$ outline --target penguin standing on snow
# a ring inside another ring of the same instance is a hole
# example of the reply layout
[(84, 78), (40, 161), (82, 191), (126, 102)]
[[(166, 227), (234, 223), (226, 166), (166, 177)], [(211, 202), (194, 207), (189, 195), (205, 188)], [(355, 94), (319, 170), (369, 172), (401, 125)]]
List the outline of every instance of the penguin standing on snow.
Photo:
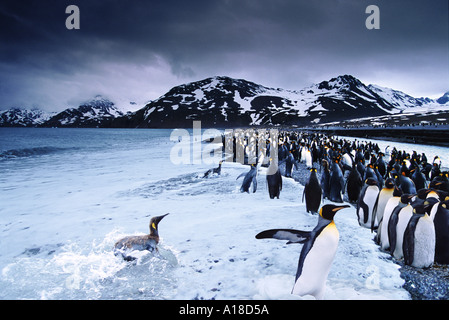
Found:
[(306, 201), (306, 208), (307, 212), (311, 212), (313, 214), (318, 213), (319, 207), (321, 202), (322, 192), (321, 186), (319, 181), (317, 177), (317, 168), (313, 168), (309, 171), (311, 172), (308, 180), (305, 185), (303, 195), (302, 201), (304, 202), (304, 196)]
[(252, 192), (255, 193), (257, 189), (257, 167), (255, 164), (251, 164), (251, 167), (249, 172), (240, 174), (236, 179), (236, 180), (243, 176), (244, 176), (244, 179), (241, 186), (240, 191), (249, 193), (249, 190), (252, 183)]
[(322, 160), (321, 179), (320, 183), (321, 181), (322, 193), (323, 199), (329, 199), (330, 195), (330, 188), (329, 184), (330, 180), (330, 175), (329, 164), (327, 160)]
[(392, 197), (387, 201), (382, 218), (382, 221), (380, 225), (380, 234), (378, 238), (380, 242), (381, 249), (385, 251), (389, 250), (390, 246), (388, 231), (388, 229), (390, 218), (393, 212), (397, 206), (405, 207), (407, 205), (401, 203), (401, 197), (403, 193), (400, 189), (395, 186)]
[[(374, 218), (372, 213), (379, 193), (378, 182), (375, 178), (371, 178), (366, 179), (364, 187), (360, 193), (359, 198), (357, 204), (357, 211), (356, 211), (358, 219), (359, 225), (367, 228), (371, 228), (371, 220)], [(374, 221), (374, 227), (377, 227), (377, 221)]]
[(266, 176), (266, 177), (270, 199), (274, 199), (276, 196), (279, 200), (280, 192), (282, 189), (282, 176), (279, 169), (272, 160), (271, 158), (270, 160), (270, 167), (268, 168), (268, 172)]
[(399, 259), (403, 259), (403, 250), (402, 246), (403, 242), (403, 238), (405, 230), (413, 213), (413, 208), (410, 203), (411, 199), (414, 195), (407, 194), (403, 194), (401, 197), (400, 203), (393, 211), (390, 217), (388, 228), (388, 235), (390, 246), (390, 253), (394, 258)]
[(304, 243), (299, 259), (295, 282), (292, 293), (300, 296), (307, 295), (311, 295), (318, 299), (324, 298), (326, 280), (337, 250), (339, 239), (339, 233), (333, 220), (334, 216), (339, 210), (350, 207), (349, 205), (324, 205), (319, 212), (318, 222), (315, 228), (311, 231), (303, 231), (288, 229), (274, 229), (263, 231), (256, 235), (256, 239), (272, 238), (282, 240), (288, 240), (287, 244), (294, 243)]
[(426, 211), (430, 206), (425, 204), (416, 206), (413, 210), (413, 214), (405, 230), (403, 240), (403, 252), (405, 264), (418, 268), (427, 268), (433, 265), (435, 250), (435, 227), (433, 222)]
[(341, 203), (343, 202), (342, 198), (342, 194), (344, 191), (344, 181), (342, 171), (339, 165), (338, 164), (338, 160), (334, 161), (333, 161), (331, 170), (330, 174), (329, 187), (329, 200), (335, 202)]
[(380, 237), (381, 229), (381, 223), (386, 205), (388, 201), (393, 195), (395, 187), (394, 178), (388, 178), (385, 182), (385, 187), (380, 191), (375, 204), (373, 211), (373, 216), (371, 220), (371, 231), (375, 230), (373, 229), (376, 221), (379, 227), (378, 232), (376, 237), (376, 241), (379, 241)]
[(131, 261), (136, 259), (130, 253), (131, 251), (138, 250), (140, 251), (145, 250), (152, 252), (155, 250), (157, 251), (157, 245), (159, 242), (158, 224), (164, 217), (168, 215), (168, 213), (164, 215), (151, 218), (149, 227), (150, 229), (150, 234), (141, 236), (129, 236), (122, 239), (116, 242), (114, 247), (115, 255), (121, 254), (126, 261)]
[(349, 174), (346, 181), (346, 188), (349, 202), (357, 202), (361, 191), (363, 187), (363, 182), (362, 178), (355, 165), (353, 165), (352, 169)]
[(436, 236), (435, 259), (435, 263), (449, 264), (449, 201), (439, 202), (436, 212), (434, 216), (434, 221)]

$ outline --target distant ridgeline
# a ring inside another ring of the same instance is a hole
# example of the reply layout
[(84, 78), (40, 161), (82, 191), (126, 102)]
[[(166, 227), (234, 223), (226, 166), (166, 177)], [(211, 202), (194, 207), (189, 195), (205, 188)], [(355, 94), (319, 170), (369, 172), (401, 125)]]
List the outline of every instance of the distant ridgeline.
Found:
[(298, 127), (324, 130), (339, 129), (365, 130), (372, 127), (382, 132), (399, 128), (435, 130), (447, 128), (449, 116), (449, 93), (436, 100), (428, 98), (415, 98), (399, 91), (374, 85), (366, 85), (351, 75), (342, 75), (310, 86), (299, 91), (270, 88), (245, 80), (226, 77), (214, 77), (174, 87), (161, 97), (148, 103), (136, 111), (123, 112), (112, 102), (100, 96), (75, 108), (70, 108), (58, 113), (48, 113), (38, 110), (30, 110), (12, 109), (0, 112), (0, 126), (51, 127), (147, 128), (191, 128), (194, 120), (202, 121), (202, 127), (226, 128), (241, 127)]

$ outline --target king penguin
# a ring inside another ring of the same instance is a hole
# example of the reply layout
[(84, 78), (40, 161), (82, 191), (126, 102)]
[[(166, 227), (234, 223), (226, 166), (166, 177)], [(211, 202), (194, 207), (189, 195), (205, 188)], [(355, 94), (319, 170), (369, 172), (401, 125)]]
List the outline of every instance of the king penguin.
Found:
[(449, 201), (439, 202), (438, 207), (433, 219), (435, 227), (436, 237), (435, 260), (436, 263), (449, 264)]
[(413, 214), (405, 230), (403, 240), (403, 252), (405, 264), (418, 268), (427, 268), (433, 265), (435, 250), (435, 229), (434, 224), (427, 211), (429, 211), (430, 205), (418, 205), (413, 208)]
[(251, 167), (249, 172), (240, 174), (236, 179), (236, 180), (243, 176), (244, 176), (244, 179), (241, 186), (240, 191), (249, 193), (249, 189), (252, 183), (252, 192), (255, 193), (257, 189), (257, 168), (256, 164), (251, 164)]
[(303, 231), (288, 229), (274, 229), (263, 231), (256, 235), (256, 239), (272, 238), (282, 240), (288, 240), (287, 244), (294, 243), (304, 243), (300, 254), (294, 286), (291, 293), (300, 296), (309, 295), (313, 295), (318, 301), (324, 298), (326, 280), (337, 250), (339, 239), (339, 233), (333, 220), (334, 216), (339, 210), (350, 207), (349, 205), (342, 205), (340, 206), (327, 204), (323, 206), (319, 212), (318, 223), (312, 231)]
[(388, 228), (388, 234), (390, 246), (390, 254), (395, 258), (399, 260), (403, 258), (403, 246), (402, 248), (404, 232), (407, 226), (413, 213), (413, 208), (410, 203), (414, 195), (407, 194), (403, 194), (401, 197), (400, 203), (393, 211), (390, 217)]
[(329, 200), (333, 202), (342, 203), (343, 201), (342, 199), (342, 195), (344, 191), (344, 183), (343, 174), (341, 169), (338, 163), (338, 160), (334, 160), (332, 163), (331, 172), (330, 170), (329, 189)]
[(393, 211), (400, 203), (402, 192), (400, 189), (395, 186), (393, 193), (393, 195), (387, 202), (383, 213), (382, 220), (380, 227), (380, 234), (378, 238), (380, 243), (381, 249), (385, 251), (389, 250), (390, 246), (388, 234), (388, 230), (389, 220)]
[(322, 191), (320, 183), (317, 177), (317, 169), (313, 168), (309, 171), (311, 172), (309, 178), (304, 187), (303, 197), (302, 201), (304, 202), (304, 196), (306, 201), (306, 208), (307, 212), (311, 212), (313, 214), (318, 213), (321, 201), (322, 195)]
[(270, 199), (274, 199), (276, 196), (279, 200), (280, 192), (282, 189), (282, 176), (279, 169), (274, 161), (270, 157), (270, 165), (267, 171), (266, 180), (267, 180), (268, 188)]
[(388, 201), (393, 195), (395, 187), (394, 178), (389, 178), (385, 181), (385, 185), (379, 193), (373, 211), (373, 216), (371, 220), (371, 231), (375, 230), (374, 229), (375, 223), (376, 221), (378, 225), (378, 232), (376, 238), (376, 242), (378, 242), (380, 238), (381, 229), (381, 225), (382, 219), (386, 205)]
[(353, 165), (352, 169), (349, 174), (346, 181), (346, 188), (349, 202), (354, 202), (355, 204), (358, 200), (361, 190), (363, 187), (363, 181), (355, 165)]
[(146, 235), (138, 236), (130, 236), (123, 238), (116, 242), (114, 247), (115, 255), (121, 254), (126, 261), (131, 261), (136, 259), (130, 253), (131, 251), (138, 250), (140, 251), (145, 250), (152, 252), (155, 250), (157, 251), (157, 245), (159, 242), (158, 224), (164, 217), (168, 215), (168, 213), (164, 215), (151, 218), (149, 226), (150, 234)]
[[(358, 219), (359, 225), (367, 228), (371, 228), (371, 220), (373, 217), (373, 211), (379, 192), (378, 181), (373, 178), (367, 178), (364, 186), (360, 193), (359, 198), (357, 204), (357, 211), (356, 211)], [(374, 221), (374, 227), (377, 227), (377, 221)]]

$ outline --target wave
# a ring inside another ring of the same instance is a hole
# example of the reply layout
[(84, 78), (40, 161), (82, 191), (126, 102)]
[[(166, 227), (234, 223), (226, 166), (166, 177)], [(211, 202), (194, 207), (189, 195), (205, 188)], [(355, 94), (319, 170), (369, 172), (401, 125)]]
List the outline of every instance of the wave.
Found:
[(62, 151), (67, 150), (67, 148), (62, 148), (46, 146), (47, 147), (42, 147), (26, 148), (6, 150), (7, 151), (0, 152), (0, 160), (3, 159), (10, 159), (27, 157), (31, 157), (45, 155), (55, 153)]

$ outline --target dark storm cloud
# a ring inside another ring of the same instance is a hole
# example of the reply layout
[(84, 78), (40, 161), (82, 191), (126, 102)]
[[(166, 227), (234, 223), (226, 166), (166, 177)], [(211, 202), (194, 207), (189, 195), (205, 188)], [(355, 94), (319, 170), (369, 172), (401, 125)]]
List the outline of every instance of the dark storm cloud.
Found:
[[(405, 1), (323, 0), (315, 1), (283, 0), (277, 1), (267, 0), (131, 1), (109, 0), (104, 1), (46, 0), (42, 1), (3, 1), (0, 5), (0, 107), (22, 104), (52, 105), (61, 108), (97, 93), (127, 99), (155, 99), (176, 84), (216, 75), (226, 75), (245, 78), (265, 85), (296, 89), (345, 73), (352, 74), (364, 81), (387, 85), (410, 93), (434, 95), (448, 90), (448, 4), (446, 0), (424, 1)], [(378, 4), (381, 14), (381, 30), (367, 30), (365, 26), (365, 8), (370, 4)], [(81, 30), (67, 30), (65, 26), (65, 8), (72, 3), (79, 6), (81, 14)]]

